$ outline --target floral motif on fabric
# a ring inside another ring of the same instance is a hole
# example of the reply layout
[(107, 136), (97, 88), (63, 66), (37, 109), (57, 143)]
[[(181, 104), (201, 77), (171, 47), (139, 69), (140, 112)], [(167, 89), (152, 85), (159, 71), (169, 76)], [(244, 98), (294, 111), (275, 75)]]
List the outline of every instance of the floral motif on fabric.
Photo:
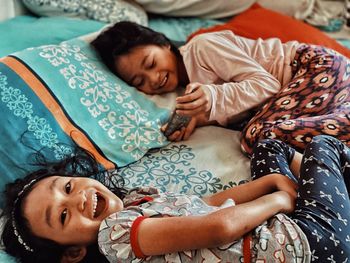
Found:
[(14, 88), (8, 85), (7, 78), (1, 71), (0, 73), (0, 90), (1, 102), (5, 103), (7, 107), (11, 110), (16, 117), (26, 120), (27, 125), (28, 129), (40, 143), (44, 147), (52, 149), (54, 153), (56, 159), (60, 160), (72, 153), (72, 149), (69, 146), (60, 144), (58, 140), (58, 135), (55, 133), (47, 120), (35, 114), (33, 109), (33, 105), (30, 101), (26, 96), (20, 89)]
[(148, 110), (142, 108), (142, 106), (132, 98), (131, 94), (120, 85), (112, 82), (102, 70), (96, 66), (78, 45), (63, 43), (60, 45), (51, 45), (38, 48), (40, 56), (45, 59), (53, 66), (59, 69), (60, 74), (66, 79), (69, 86), (72, 90), (78, 89), (82, 91), (80, 101), (81, 105), (87, 108), (92, 118), (96, 119), (99, 126), (105, 131), (111, 140), (120, 141), (121, 147), (124, 152), (130, 154), (134, 160), (140, 159), (150, 148), (149, 144), (153, 143), (157, 146), (162, 146), (166, 140), (160, 130), (160, 121), (158, 118), (152, 119)]
[[(192, 149), (189, 146), (180, 144), (180, 145), (173, 144), (165, 148), (150, 150), (142, 159), (125, 167), (123, 167), (115, 171), (123, 177), (126, 186), (131, 188), (141, 186), (152, 186), (157, 188), (163, 192), (169, 190), (187, 194), (188, 193), (196, 194), (200, 196), (218, 192), (218, 191), (237, 185), (233, 182), (228, 185), (224, 185), (220, 178), (216, 177), (210, 170), (198, 170), (194, 165), (196, 162), (196, 156)], [(245, 183), (245, 180), (243, 180), (237, 184)]]
[(56, 10), (57, 14), (61, 12), (70, 14), (73, 13), (78, 16), (85, 17), (96, 20), (109, 23), (113, 22), (126, 21), (131, 21), (145, 25), (147, 25), (148, 21), (147, 16), (144, 10), (140, 7), (135, 4), (132, 4), (127, 1), (119, 0), (76, 0), (72, 1), (62, 0), (24, 0), (24, 3), (28, 6), (33, 10), (39, 9), (44, 6), (50, 7), (50, 9)]

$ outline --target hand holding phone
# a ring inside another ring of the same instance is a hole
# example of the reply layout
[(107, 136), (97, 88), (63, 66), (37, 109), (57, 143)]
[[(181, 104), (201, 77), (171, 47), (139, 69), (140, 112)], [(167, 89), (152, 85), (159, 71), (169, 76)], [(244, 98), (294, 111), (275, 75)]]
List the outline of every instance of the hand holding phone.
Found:
[(190, 116), (180, 115), (175, 112), (177, 111), (174, 111), (168, 123), (164, 132), (164, 134), (167, 138), (169, 136), (176, 131), (181, 129), (182, 127), (186, 127), (190, 121), (191, 119), (191, 117)]

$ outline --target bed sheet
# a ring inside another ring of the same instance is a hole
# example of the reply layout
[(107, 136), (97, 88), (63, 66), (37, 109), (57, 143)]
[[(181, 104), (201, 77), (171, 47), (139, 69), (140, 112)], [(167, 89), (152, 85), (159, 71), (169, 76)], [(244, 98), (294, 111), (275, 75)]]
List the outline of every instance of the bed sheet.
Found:
[[(127, 188), (142, 185), (155, 186), (164, 191), (172, 191), (202, 195), (208, 195), (235, 185), (243, 183), (250, 179), (249, 166), (249, 160), (241, 153), (239, 145), (239, 132), (218, 127), (199, 127), (188, 141), (166, 144), (160, 148), (151, 149), (143, 157), (128, 165), (118, 168), (118, 172), (125, 178)], [(108, 25), (99, 22), (86, 20), (78, 20), (66, 18), (40, 18), (28, 16), (24, 16), (0, 23), (0, 34), (7, 36), (5, 41), (0, 42), (0, 57), (27, 48), (49, 44), (54, 45), (77, 36), (96, 31)], [(154, 17), (149, 20), (150, 27), (165, 34), (171, 39), (182, 42), (192, 33), (198, 29), (221, 23), (221, 21), (195, 18), (174, 18)], [(157, 107), (166, 109), (166, 115), (162, 116), (163, 121), (169, 114), (172, 107), (176, 94), (170, 94), (164, 97), (157, 96), (148, 97)], [(0, 253), (0, 262), (14, 262), (4, 253)], [(97, 33), (93, 33), (79, 39), (89, 42)]]

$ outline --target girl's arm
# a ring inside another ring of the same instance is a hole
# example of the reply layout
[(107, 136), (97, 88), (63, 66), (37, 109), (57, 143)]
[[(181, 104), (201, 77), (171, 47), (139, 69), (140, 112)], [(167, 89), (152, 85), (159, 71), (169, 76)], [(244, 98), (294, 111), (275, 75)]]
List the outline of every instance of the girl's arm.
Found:
[(288, 192), (292, 196), (296, 195), (294, 193), (296, 186), (290, 179), (283, 175), (275, 173), (273, 173), (260, 178), (241, 185), (239, 185), (221, 192), (202, 198), (208, 205), (219, 206), (224, 203), (228, 199), (233, 199), (236, 204), (240, 204), (248, 202), (256, 199), (267, 194), (280, 190)]
[[(259, 178), (245, 184), (234, 187), (210, 196), (202, 198), (210, 205), (219, 206), (230, 197), (238, 204), (250, 201), (269, 193), (280, 190), (288, 192), (292, 197), (296, 197), (296, 193), (297, 185), (285, 175), (289, 174), (291, 178), (294, 174), (294, 177), (298, 178), (302, 154), (294, 150), (284, 143), (276, 140), (267, 140), (258, 144), (254, 149), (254, 154), (251, 163), (251, 168), (252, 174), (256, 174)], [(271, 172), (270, 167), (273, 171), (279, 169), (281, 173)]]
[[(233, 118), (237, 118), (243, 113), (260, 105), (279, 91), (281, 87), (281, 83), (255, 60), (248, 51), (239, 44), (243, 39), (238, 39), (230, 32), (223, 32), (216, 34), (204, 34), (195, 38), (188, 43), (183, 51), (184, 60), (191, 61), (186, 64), (186, 68), (191, 82), (190, 86), (194, 84), (201, 88), (186, 88), (186, 91), (193, 90), (185, 95), (177, 98), (177, 113), (192, 116), (204, 111), (210, 112), (210, 116), (209, 120), (216, 120), (220, 124), (224, 126)], [(250, 44), (245, 43), (242, 45), (246, 47), (251, 45), (251, 41), (247, 40)]]
[(293, 210), (293, 202), (289, 195), (284, 192), (275, 192), (275, 193), (263, 196), (253, 201), (219, 210), (210, 214), (203, 216), (173, 217), (157, 218), (148, 218), (142, 221), (139, 227), (137, 240), (140, 248), (144, 255), (158, 255), (181, 251), (186, 251), (194, 249), (217, 247), (234, 241), (240, 238), (245, 234), (275, 214), (281, 212), (289, 212)]

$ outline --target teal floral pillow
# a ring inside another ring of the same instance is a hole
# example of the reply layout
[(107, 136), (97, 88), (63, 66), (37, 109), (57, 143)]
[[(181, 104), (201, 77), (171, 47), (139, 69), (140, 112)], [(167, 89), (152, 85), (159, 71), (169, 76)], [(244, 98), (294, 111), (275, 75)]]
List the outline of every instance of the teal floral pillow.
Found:
[(74, 39), (58, 45), (50, 45), (27, 49), (0, 59), (0, 110), (1, 114), (0, 137), (1, 142), (0, 149), (0, 172), (2, 180), (0, 186), (38, 168), (28, 165), (28, 159), (35, 150), (44, 149), (44, 154), (52, 161), (59, 160), (70, 154), (75, 143), (93, 153), (103, 168), (107, 169), (124, 166), (140, 159), (149, 149), (163, 147), (169, 143), (159, 129), (169, 117), (170, 109), (158, 104), (136, 89), (127, 85), (113, 74), (104, 66), (88, 43), (80, 39)]
[(112, 23), (123, 21), (132, 21), (146, 26), (148, 21), (146, 13), (141, 7), (132, 1), (116, 0), (76, 0), (72, 1), (62, 0), (23, 0), (23, 2), (29, 10), (38, 15), (43, 16), (65, 16), (87, 18), (103, 22)]

